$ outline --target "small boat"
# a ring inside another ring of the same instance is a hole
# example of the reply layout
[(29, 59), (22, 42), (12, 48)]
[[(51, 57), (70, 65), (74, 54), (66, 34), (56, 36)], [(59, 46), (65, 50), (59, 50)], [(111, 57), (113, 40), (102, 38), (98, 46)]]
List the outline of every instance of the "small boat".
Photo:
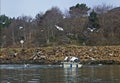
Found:
[(75, 57), (65, 57), (64, 61), (62, 63), (63, 68), (78, 68), (82, 67), (82, 63), (81, 65), (80, 62), (79, 58)]

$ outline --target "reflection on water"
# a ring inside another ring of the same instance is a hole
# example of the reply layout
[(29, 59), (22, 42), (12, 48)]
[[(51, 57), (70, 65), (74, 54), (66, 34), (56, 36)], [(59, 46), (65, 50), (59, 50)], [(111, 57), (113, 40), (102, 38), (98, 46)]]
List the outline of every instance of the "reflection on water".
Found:
[(65, 69), (61, 67), (58, 65), (53, 66), (49, 65), (31, 65), (27, 66), (23, 65), (0, 65), (0, 83), (120, 83), (120, 66), (118, 65), (110, 65), (94, 66), (84, 66), (81, 68), (67, 68)]
[(64, 83), (79, 83), (78, 78), (79, 78), (78, 69), (79, 68), (65, 68), (64, 70), (64, 74), (66, 82)]

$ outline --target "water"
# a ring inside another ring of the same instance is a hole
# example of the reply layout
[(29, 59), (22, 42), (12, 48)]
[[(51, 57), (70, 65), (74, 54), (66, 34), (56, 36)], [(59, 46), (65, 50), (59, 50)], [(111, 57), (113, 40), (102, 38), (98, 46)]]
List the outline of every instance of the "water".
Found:
[(30, 65), (32, 64), (25, 66), (27, 65), (17, 65), (13, 64), (15, 65), (0, 65), (0, 83), (120, 83), (120, 65), (97, 65), (87, 66), (87, 65), (80, 68), (65, 69), (58, 65)]

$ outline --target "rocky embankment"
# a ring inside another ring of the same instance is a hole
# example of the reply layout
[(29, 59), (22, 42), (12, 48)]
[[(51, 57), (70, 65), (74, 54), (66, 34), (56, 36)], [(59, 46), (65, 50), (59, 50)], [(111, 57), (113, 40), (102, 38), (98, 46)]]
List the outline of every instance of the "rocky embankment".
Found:
[(23, 63), (46, 64), (60, 64), (61, 60), (62, 62), (66, 56), (75, 56), (80, 58), (81, 62), (81, 63), (86, 64), (120, 64), (120, 46), (59, 46), (57, 47), (49, 47), (33, 48), (23, 48), (25, 49), (17, 48), (5, 48), (1, 49), (0, 56), (0, 62), (1, 64), (6, 63), (4, 64), (9, 63), (7, 64), (12, 63)]

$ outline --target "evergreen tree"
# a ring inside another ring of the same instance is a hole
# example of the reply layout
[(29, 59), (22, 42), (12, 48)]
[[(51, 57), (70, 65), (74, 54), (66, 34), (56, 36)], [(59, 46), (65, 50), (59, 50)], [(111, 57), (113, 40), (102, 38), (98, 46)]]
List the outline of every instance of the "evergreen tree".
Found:
[(85, 5), (87, 4), (82, 4), (84, 3), (81, 4), (77, 3), (79, 4), (75, 4), (77, 5), (75, 6), (70, 7), (70, 11), (69, 12), (72, 18), (73, 17), (77, 17), (86, 16), (87, 15), (89, 10), (91, 9)]
[(9, 26), (11, 22), (11, 18), (8, 17), (4, 15), (0, 15), (0, 48), (2, 44), (2, 32), (4, 27), (8, 27)]
[(89, 28), (95, 30), (99, 29), (100, 26), (99, 25), (98, 16), (97, 18), (97, 13), (93, 10), (90, 14), (89, 18), (88, 16), (89, 21), (88, 26)]

